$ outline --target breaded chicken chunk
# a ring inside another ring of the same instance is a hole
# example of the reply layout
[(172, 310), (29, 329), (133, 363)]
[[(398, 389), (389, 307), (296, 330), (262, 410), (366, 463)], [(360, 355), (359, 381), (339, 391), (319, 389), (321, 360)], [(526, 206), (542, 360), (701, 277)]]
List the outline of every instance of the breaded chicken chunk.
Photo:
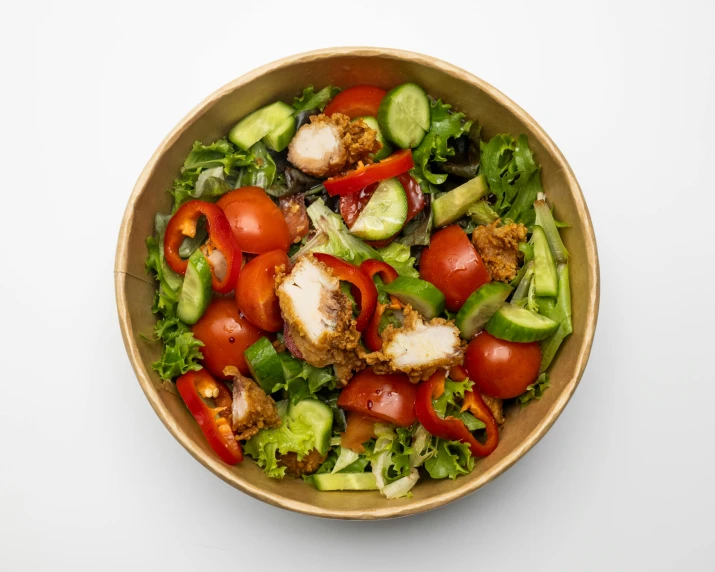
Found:
[(516, 276), (523, 255), (519, 249), (519, 242), (526, 242), (527, 230), (524, 225), (514, 223), (498, 227), (500, 220), (496, 220), (490, 225), (479, 225), (472, 234), (472, 241), (483, 261), (492, 280), (497, 281), (508, 282)]
[(302, 458), (298, 460), (298, 455), (294, 452), (290, 452), (278, 456), (278, 464), (286, 467), (286, 471), (290, 476), (298, 477), (309, 474), (314, 473), (325, 460), (327, 455), (321, 454), (317, 449), (313, 449), (306, 455)]
[(503, 413), (503, 399), (491, 397), (484, 394), (480, 394), (483, 400), (492, 413), (495, 419), (498, 424), (503, 424), (505, 420)]
[(263, 391), (254, 380), (242, 375), (235, 366), (227, 366), (223, 371), (223, 375), (233, 377), (232, 427), (238, 440), (247, 440), (264, 428), (277, 427), (282, 424), (274, 400)]
[(442, 318), (435, 318), (426, 323), (420, 314), (407, 305), (403, 311), (405, 318), (404, 325), (398, 329), (389, 324), (381, 334), (383, 345), (381, 351), (368, 354), (364, 358), (377, 374), (402, 372), (407, 374), (413, 383), (428, 379), (436, 371), (441, 368), (447, 369), (462, 362), (465, 344), (460, 340), (460, 333), (453, 323)]
[(288, 275), (280, 271), (276, 276), (276, 291), (288, 334), (305, 361), (317, 367), (322, 367), (333, 364), (339, 381), (345, 385), (355, 371), (365, 368), (365, 363), (358, 355), (357, 350), (361, 334), (356, 330), (356, 323), (352, 316), (352, 303), (340, 290), (340, 283), (329, 268), (309, 253), (299, 259)]
[(288, 160), (304, 173), (317, 177), (330, 177), (349, 169), (359, 163), (371, 163), (371, 155), (381, 150), (382, 145), (377, 139), (377, 132), (371, 128), (361, 119), (352, 122), (348, 116), (337, 113), (329, 117), (323, 114), (312, 116), (309, 124), (302, 125), (288, 146)]

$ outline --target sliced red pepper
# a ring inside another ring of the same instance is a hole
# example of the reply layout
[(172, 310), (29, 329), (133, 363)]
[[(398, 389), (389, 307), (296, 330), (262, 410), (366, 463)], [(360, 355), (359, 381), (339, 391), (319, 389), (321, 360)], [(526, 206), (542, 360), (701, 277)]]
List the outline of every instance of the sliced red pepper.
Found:
[(324, 253), (314, 253), (315, 258), (330, 268), (339, 280), (348, 282), (357, 287), (360, 293), (360, 312), (356, 321), (356, 327), (358, 331), (363, 331), (367, 326), (369, 321), (374, 314), (377, 301), (377, 290), (374, 283), (370, 277), (360, 270), (360, 268), (341, 259)]
[[(244, 460), (240, 443), (236, 441), (231, 425), (232, 396), (226, 385), (222, 382), (214, 379), (205, 369), (185, 373), (177, 379), (176, 384), (177, 389), (187, 407), (199, 425), (208, 443), (215, 453), (226, 463), (234, 465)], [(204, 398), (215, 400), (216, 407), (212, 408), (205, 402)]]
[(373, 183), (397, 176), (410, 170), (414, 165), (411, 148), (394, 153), (380, 162), (357, 168), (344, 175), (327, 179), (324, 183), (324, 186), (330, 196), (356, 193)]
[(214, 291), (224, 294), (231, 292), (235, 287), (242, 263), (242, 253), (233, 236), (230, 225), (222, 209), (214, 204), (196, 200), (192, 200), (181, 206), (169, 221), (164, 238), (164, 253), (167, 263), (174, 271), (183, 275), (187, 271), (188, 259), (182, 259), (179, 254), (179, 249), (185, 237), (194, 237), (196, 232), (197, 224), (200, 217), (205, 215), (209, 237), (207, 245), (210, 250), (216, 249), (223, 255), (226, 261), (226, 272), (222, 279), (218, 280), (212, 265), (212, 286)]
[(420, 422), (430, 434), (448, 440), (457, 440), (468, 444), (473, 455), (483, 457), (493, 452), (498, 443), (498, 427), (493, 416), (479, 395), (473, 392), (467, 392), (462, 410), (468, 409), (481, 421), (486, 425), (487, 440), (483, 445), (472, 434), (461, 420), (451, 416), (440, 418), (434, 409), (433, 398), (444, 392), (445, 370), (439, 370), (426, 381), (421, 383), (418, 387), (415, 411)]
[[(397, 309), (401, 307), (399, 301), (393, 296), (391, 296), (391, 305), (377, 303), (374, 313), (363, 335), (363, 340), (366, 346), (372, 351), (381, 351), (383, 342), (379, 334), (379, 326), (383, 313), (388, 307), (392, 309)], [(372, 259), (368, 259), (361, 264), (360, 269), (371, 278), (377, 273), (384, 283), (388, 284), (398, 277), (397, 271), (391, 266), (385, 262)]]

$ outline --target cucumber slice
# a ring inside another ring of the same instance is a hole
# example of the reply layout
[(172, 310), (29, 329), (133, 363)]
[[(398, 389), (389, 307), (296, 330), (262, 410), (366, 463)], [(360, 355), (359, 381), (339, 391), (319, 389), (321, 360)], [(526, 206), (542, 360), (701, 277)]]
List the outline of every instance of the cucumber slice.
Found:
[(429, 282), (417, 278), (405, 277), (399, 277), (389, 284), (385, 285), (385, 290), (396, 297), (405, 304), (409, 304), (418, 312), (428, 320), (440, 315), (444, 311), (445, 305), (445, 296), (439, 289)]
[(507, 341), (518, 342), (531, 342), (545, 339), (555, 332), (559, 325), (557, 322), (524, 308), (508, 303), (502, 305), (487, 323), (485, 329), (494, 336)]
[(282, 387), (285, 381), (283, 370), (282, 362), (272, 344), (266, 337), (262, 337), (243, 352), (250, 372), (253, 378), (268, 395)]
[(377, 188), (350, 229), (351, 233), (365, 240), (379, 240), (388, 238), (399, 232), (406, 220), (408, 211), (408, 205), (405, 191), (398, 179), (393, 177), (382, 181)]
[(283, 151), (289, 144), (296, 132), (296, 120), (292, 115), (284, 120), (274, 129), (263, 138), (263, 142), (272, 150), (278, 152)]
[(460, 331), (463, 338), (470, 340), (483, 329), (486, 324), (506, 300), (512, 290), (509, 285), (501, 282), (491, 282), (482, 286), (470, 295), (456, 316), (455, 324)]
[(188, 264), (178, 302), (177, 309), (177, 316), (185, 323), (191, 325), (196, 323), (204, 313), (211, 300), (212, 284), (212, 272), (209, 262), (198, 248), (188, 259)]
[(550, 209), (544, 200), (538, 200), (534, 202), (534, 208), (536, 220), (536, 224), (544, 230), (554, 257), (558, 263), (567, 263), (569, 254), (561, 239), (559, 231), (556, 225)]
[(441, 196), (432, 202), (432, 208), (434, 215), (434, 224), (436, 228), (448, 225), (463, 217), (474, 203), (488, 194), (489, 190), (485, 176), (481, 174)]
[(532, 242), (534, 250), (534, 271), (535, 291), (537, 296), (550, 297), (556, 297), (558, 293), (558, 279), (556, 265), (545, 233), (542, 228), (538, 226), (534, 226), (532, 236)]
[(375, 154), (372, 157), (374, 161), (378, 161), (392, 154), (393, 150), (391, 146), (382, 133), (379, 127), (379, 124), (377, 118), (370, 116), (365, 116), (354, 119), (353, 121), (357, 121), (357, 119), (361, 119), (371, 128), (377, 132), (377, 140), (382, 144), (382, 148)]
[(289, 117), (293, 116), (294, 110), (292, 107), (280, 101), (274, 103), (259, 109), (244, 118), (235, 125), (229, 133), (229, 140), (242, 149), (247, 151), (250, 147), (270, 133), (284, 122)]
[(390, 90), (382, 100), (378, 114), (378, 120), (381, 130), (385, 137), (400, 148), (414, 148), (418, 146), (430, 128), (430, 103), (424, 90), (419, 86), (413, 83), (407, 83)]
[(315, 448), (322, 454), (326, 453), (330, 445), (330, 439), (332, 434), (333, 416), (332, 409), (324, 403), (315, 399), (309, 398), (301, 401), (296, 404), (290, 404), (288, 411), (288, 417), (294, 420), (302, 419), (303, 422), (309, 424), (312, 428), (315, 439)]
[(377, 484), (374, 474), (370, 473), (340, 473), (332, 474), (326, 473), (313, 475), (312, 480), (317, 490), (322, 491), (359, 491), (378, 490)]

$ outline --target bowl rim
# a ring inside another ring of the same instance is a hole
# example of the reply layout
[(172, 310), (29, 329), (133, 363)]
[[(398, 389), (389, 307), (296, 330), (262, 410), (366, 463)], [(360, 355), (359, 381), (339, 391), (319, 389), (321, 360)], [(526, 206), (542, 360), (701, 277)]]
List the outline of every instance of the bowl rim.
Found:
[[(600, 272), (595, 236), (589, 212), (580, 187), (567, 160), (548, 135), (532, 117), (503, 93), (470, 72), (439, 59), (415, 52), (380, 47), (336, 47), (310, 51), (288, 56), (261, 66), (229, 82), (212, 93), (190, 111), (163, 140), (144, 167), (129, 198), (121, 224), (115, 256), (115, 294), (121, 332), (127, 353), (139, 383), (154, 411), (176, 440), (201, 464), (228, 484), (257, 499), (272, 505), (296, 512), (319, 517), (353, 520), (373, 520), (413, 515), (446, 505), (475, 491), (505, 472), (539, 442), (555, 422), (572, 396), (581, 379), (589, 357), (596, 328), (600, 298)], [(401, 60), (434, 68), (477, 87), (509, 110), (535, 134), (560, 166), (572, 194), (581, 225), (587, 257), (590, 289), (586, 292), (588, 308), (583, 342), (575, 359), (575, 375), (532, 433), (500, 462), (474, 479), (450, 491), (401, 506), (392, 505), (386, 501), (385, 506), (367, 511), (327, 509), (269, 492), (232, 473), (227, 465), (208, 455), (196, 445), (173, 417), (161, 400), (159, 391), (139, 356), (136, 338), (133, 334), (125, 293), (126, 282), (129, 277), (153, 284), (148, 278), (129, 274), (124, 264), (129, 252), (129, 233), (137, 199), (143, 191), (159, 159), (187, 127), (192, 124), (220, 98), (269, 72), (301, 63), (332, 58), (337, 56), (380, 57)]]

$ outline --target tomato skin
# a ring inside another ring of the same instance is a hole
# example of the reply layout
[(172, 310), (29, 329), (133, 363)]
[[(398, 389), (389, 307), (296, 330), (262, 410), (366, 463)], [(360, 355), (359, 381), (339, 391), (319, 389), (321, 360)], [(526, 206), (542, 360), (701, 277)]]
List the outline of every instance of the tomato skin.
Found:
[(252, 324), (265, 331), (274, 332), (280, 331), (283, 327), (283, 320), (280, 312), (279, 301), (274, 289), (276, 271), (276, 267), (284, 266), (287, 271), (290, 267), (290, 261), (286, 253), (281, 250), (275, 250), (257, 256), (245, 265), (241, 271), (237, 282), (235, 294), (236, 304), (240, 310)]
[(291, 243), (291, 238), (287, 223), (281, 211), (269, 197), (261, 187), (241, 187), (222, 196), (216, 204), (223, 210), (230, 224), (233, 235), (240, 248), (245, 252), (259, 254), (278, 249), (287, 251)]
[(440, 230), (431, 237), (430, 245), (423, 250), (420, 261), (420, 273), (422, 278), (430, 282), (443, 292), (445, 296), (447, 309), (453, 312), (458, 311), (473, 291), (490, 281), (490, 277), (482, 260), (466, 234), (458, 225), (452, 225)]
[(377, 418), (366, 416), (354, 411), (349, 411), (347, 415), (347, 424), (345, 433), (341, 433), (341, 446), (362, 454), (365, 450), (363, 444), (375, 436), (374, 424), (381, 421)]
[(335, 113), (340, 113), (346, 115), (352, 119), (359, 117), (368, 116), (377, 117), (380, 104), (387, 92), (380, 88), (373, 86), (361, 85), (344, 90), (334, 97), (322, 112), (326, 115), (331, 116)]
[(482, 330), (470, 343), (465, 353), (465, 366), (470, 378), (475, 384), (475, 388), (485, 395), (498, 398), (505, 399), (516, 397), (524, 392), (528, 385), (536, 381), (540, 372), (542, 354), (538, 342), (525, 343), (511, 342), (499, 339)]
[(255, 326), (247, 319), (240, 315), (234, 298), (218, 298), (213, 300), (202, 317), (191, 328), (194, 336), (205, 344), (201, 351), (204, 357), (201, 363), (213, 376), (219, 379), (231, 379), (223, 374), (223, 369), (230, 365), (237, 367), (243, 375), (249, 374), (244, 355), (244, 351), (262, 336), (263, 332)]
[(398, 373), (380, 375), (375, 373), (372, 368), (368, 368), (355, 375), (345, 388), (341, 391), (338, 401), (338, 406), (348, 411), (353, 411), (404, 427), (412, 425), (417, 419), (415, 412), (415, 403), (417, 392), (417, 386), (411, 383), (406, 374)]

